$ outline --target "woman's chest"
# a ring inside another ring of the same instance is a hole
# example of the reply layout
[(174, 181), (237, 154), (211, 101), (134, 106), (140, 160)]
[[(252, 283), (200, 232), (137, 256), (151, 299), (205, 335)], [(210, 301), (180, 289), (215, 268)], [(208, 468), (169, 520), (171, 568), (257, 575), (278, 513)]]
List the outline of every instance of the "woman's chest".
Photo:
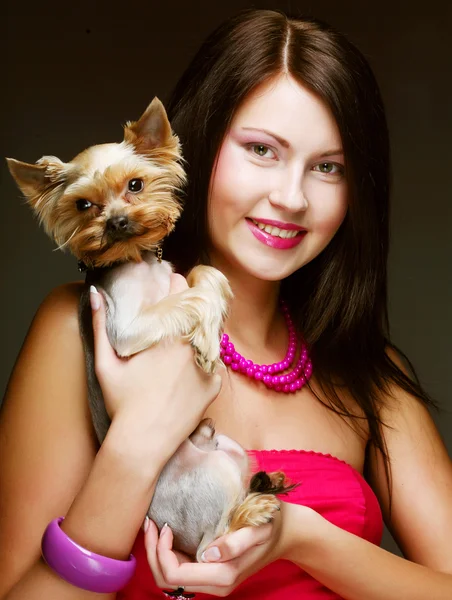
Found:
[[(204, 415), (213, 419), (218, 432), (223, 433), (234, 439), (247, 449), (295, 449), (310, 450), (335, 456), (348, 463), (360, 472), (363, 470), (365, 450), (368, 437), (367, 421), (360, 419), (361, 429), (350, 419), (345, 420), (325, 406), (307, 387), (294, 394), (277, 393), (267, 390), (258, 382), (249, 381), (234, 374), (227, 372), (223, 380), (223, 387), (218, 397)], [(359, 408), (348, 405), (348, 409), (360, 415)]]

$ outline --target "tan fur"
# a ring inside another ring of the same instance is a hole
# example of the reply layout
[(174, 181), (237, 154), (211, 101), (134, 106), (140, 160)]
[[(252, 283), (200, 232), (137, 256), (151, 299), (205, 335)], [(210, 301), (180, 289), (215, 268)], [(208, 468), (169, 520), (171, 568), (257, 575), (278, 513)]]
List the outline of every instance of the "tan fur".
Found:
[[(278, 472), (266, 473), (261, 472), (255, 474), (250, 483), (249, 493), (241, 503), (231, 509), (228, 523), (224, 533), (232, 532), (247, 526), (256, 526), (270, 522), (273, 519), (275, 512), (280, 510), (279, 506), (280, 504), (275, 494), (284, 494), (298, 486), (295, 484), (292, 485), (287, 482), (285, 474), (279, 470)], [(261, 474), (265, 475), (265, 483), (258, 479)]]
[(246, 526), (258, 526), (270, 522), (274, 517), (275, 512), (279, 511), (280, 502), (275, 495), (269, 494), (251, 493), (245, 499), (232, 513), (229, 523), (224, 533), (231, 533)]
[[(223, 513), (215, 528), (205, 532), (196, 552), (196, 560), (201, 561), (204, 550), (217, 538), (249, 526), (258, 526), (270, 523), (280, 509), (280, 501), (275, 494), (285, 494), (299, 485), (287, 482), (284, 472), (265, 473), (261, 471), (253, 475), (250, 483), (246, 487), (244, 478), (242, 489), (237, 491), (235, 499), (228, 505), (224, 507)], [(261, 474), (265, 476), (263, 482), (260, 478)]]
[[(89, 268), (96, 268), (94, 282), (107, 300), (107, 329), (110, 341), (119, 356), (128, 357), (166, 339), (185, 338), (193, 345), (197, 365), (208, 373), (213, 373), (220, 359), (220, 335), (232, 295), (227, 279), (220, 271), (208, 266), (196, 266), (187, 276), (188, 290), (168, 296), (171, 267), (166, 261), (159, 262), (153, 253), (162, 239), (172, 230), (182, 210), (175, 193), (185, 180), (178, 137), (173, 134), (160, 100), (154, 99), (138, 121), (126, 123), (123, 143), (91, 146), (66, 164), (55, 156), (44, 156), (34, 165), (7, 158), (10, 171), (45, 229), (61, 249), (70, 251)], [(213, 522), (199, 533), (193, 521), (194, 539), (201, 540), (196, 552), (198, 560), (206, 547), (218, 536), (250, 525), (257, 526), (270, 521), (280, 506), (275, 494), (286, 491), (284, 473), (275, 473), (254, 484), (258, 487), (248, 489), (250, 466), (248, 462), (235, 468), (244, 471), (232, 489), (226, 490), (220, 480), (204, 500), (216, 506)], [(104, 439), (110, 423), (103, 406), (102, 395), (96, 396), (96, 386), (89, 383), (89, 394), (94, 426), (100, 442)], [(177, 451), (168, 464), (156, 487), (155, 499), (177, 482), (176, 474), (187, 476), (186, 464), (181, 471)], [(193, 439), (200, 446), (211, 443), (215, 431), (204, 421)], [(171, 522), (171, 510), (177, 505), (172, 495), (170, 500), (150, 507), (166, 521)], [(114, 237), (111, 228), (111, 219), (127, 218), (127, 235)], [(128, 185), (133, 178), (143, 181), (143, 190), (131, 192)], [(77, 208), (81, 199), (92, 203), (86, 210)], [(111, 267), (100, 274), (98, 267)], [(87, 357), (92, 350), (85, 344)], [(196, 547), (186, 542), (193, 553)]]
[[(9, 169), (49, 236), (53, 238), (61, 249), (68, 250), (90, 267), (105, 267), (117, 261), (138, 261), (145, 250), (155, 250), (162, 239), (172, 231), (181, 211), (181, 207), (174, 193), (185, 181), (179, 142), (177, 136), (173, 135), (163, 107), (158, 99), (154, 99), (140, 119), (125, 126), (123, 144), (105, 144), (89, 147), (66, 164), (56, 157), (44, 155), (34, 166), (7, 158)], [(106, 243), (105, 232), (106, 222), (110, 217), (126, 215), (136, 228), (135, 235), (126, 240), (110, 245)], [(117, 154), (116, 162), (97, 171), (94, 166), (99, 156), (113, 151)], [(144, 190), (139, 193), (130, 193), (127, 189), (128, 182), (138, 177), (144, 181)], [(75, 207), (78, 199), (88, 199), (94, 206), (82, 213)]]
[[(156, 250), (160, 242), (172, 231), (181, 211), (175, 192), (185, 181), (179, 141), (172, 131), (162, 103), (155, 97), (138, 121), (128, 122), (124, 129), (124, 141), (120, 144), (105, 144), (93, 146), (83, 151), (67, 164), (53, 156), (44, 156), (34, 166), (7, 158), (10, 171), (47, 232), (56, 242), (61, 249), (70, 251), (89, 268), (108, 267), (115, 263), (141, 262), (145, 253)], [(144, 304), (140, 309), (140, 315), (130, 312), (130, 322), (120, 327), (127, 335), (116, 335), (115, 348), (120, 356), (127, 357), (168, 338), (185, 337), (194, 346), (196, 363), (207, 372), (212, 374), (219, 359), (219, 333), (223, 324), (231, 294), (227, 280), (220, 272), (210, 267), (198, 266), (188, 277), (190, 290), (175, 297), (169, 297), (156, 304)], [(114, 217), (127, 217), (129, 230), (126, 238), (109, 241), (108, 222)], [(132, 179), (140, 179), (143, 183), (143, 190), (132, 193), (127, 186)], [(79, 211), (76, 202), (81, 200), (89, 201), (91, 205), (87, 210)]]
[(199, 265), (193, 269), (187, 280), (191, 288), (182, 293), (165, 297), (156, 304), (151, 304), (143, 307), (138, 318), (129, 321), (126, 331), (127, 335), (116, 340), (115, 348), (119, 356), (128, 357), (156, 344), (165, 339), (174, 339), (185, 338), (192, 344), (195, 354), (195, 361), (205, 372), (210, 374), (214, 372), (219, 359), (219, 337), (232, 294), (227, 280), (222, 273), (211, 267)]

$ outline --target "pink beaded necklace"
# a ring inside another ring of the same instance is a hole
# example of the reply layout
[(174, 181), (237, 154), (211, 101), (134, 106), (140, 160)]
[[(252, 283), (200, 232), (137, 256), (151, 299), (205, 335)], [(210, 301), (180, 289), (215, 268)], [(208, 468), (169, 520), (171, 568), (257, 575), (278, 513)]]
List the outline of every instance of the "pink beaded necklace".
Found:
[(297, 338), (295, 330), (287, 305), (281, 300), (281, 305), (289, 333), (289, 343), (285, 358), (281, 362), (265, 365), (256, 364), (240, 355), (235, 349), (234, 344), (230, 342), (228, 334), (222, 334), (220, 355), (225, 365), (229, 367), (234, 371), (245, 375), (252, 379), (263, 382), (267, 388), (272, 389), (277, 392), (292, 393), (302, 388), (310, 378), (312, 374), (312, 364), (306, 346), (302, 339), (299, 357), (294, 367), (289, 373), (281, 374), (292, 367), (297, 352)]

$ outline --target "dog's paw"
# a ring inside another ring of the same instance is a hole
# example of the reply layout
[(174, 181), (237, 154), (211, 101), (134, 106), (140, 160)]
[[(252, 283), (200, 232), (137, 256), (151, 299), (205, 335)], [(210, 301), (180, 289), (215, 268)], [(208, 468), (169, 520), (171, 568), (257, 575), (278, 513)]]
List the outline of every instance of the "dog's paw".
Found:
[(227, 313), (230, 302), (233, 298), (233, 294), (229, 283), (224, 274), (214, 267), (203, 265), (198, 265), (191, 270), (187, 277), (187, 282), (190, 288), (204, 289), (209, 295), (215, 306), (217, 311), (221, 314), (223, 321)]
[(132, 336), (133, 335), (123, 336), (115, 340), (116, 341), (112, 344), (119, 358), (128, 358), (140, 352), (157, 344), (162, 339), (162, 335), (158, 335), (157, 331), (155, 336), (147, 335), (145, 339), (141, 334)]
[(206, 301), (202, 313), (205, 316), (198, 323), (191, 333), (190, 341), (194, 349), (195, 359), (196, 364), (208, 374), (214, 373), (217, 365), (220, 359), (220, 332), (222, 324), (222, 318), (221, 313), (217, 312), (212, 306), (210, 302)]
[(233, 513), (229, 524), (228, 531), (232, 532), (247, 526), (258, 526), (266, 524), (272, 521), (275, 515), (280, 509), (280, 501), (273, 494), (249, 494), (241, 505), (239, 505)]
[(212, 356), (212, 354), (207, 354), (201, 349), (193, 343), (194, 352), (196, 365), (209, 375), (215, 373), (216, 367), (218, 363), (219, 356), (219, 352)]
[(141, 351), (142, 347), (141, 349), (139, 345), (129, 343), (129, 344), (122, 343), (118, 345), (115, 349), (117, 356), (124, 359), (128, 358)]
[(256, 498), (249, 508), (245, 517), (246, 519), (246, 526), (257, 526), (271, 522), (275, 515), (280, 509), (280, 501), (272, 494), (265, 494)]

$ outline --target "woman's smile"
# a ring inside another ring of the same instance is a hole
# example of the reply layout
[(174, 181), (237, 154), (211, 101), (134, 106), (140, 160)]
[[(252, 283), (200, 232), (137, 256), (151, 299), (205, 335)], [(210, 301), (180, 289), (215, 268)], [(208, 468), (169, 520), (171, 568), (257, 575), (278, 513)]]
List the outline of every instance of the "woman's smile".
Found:
[(277, 227), (260, 222), (253, 219), (247, 218), (246, 222), (250, 230), (257, 240), (265, 245), (276, 249), (283, 250), (291, 249), (299, 245), (302, 241), (307, 233), (306, 229), (300, 230)]
[(219, 151), (211, 182), (208, 210), (212, 263), (226, 270), (230, 279), (239, 271), (265, 281), (280, 281), (308, 263), (324, 249), (335, 235), (347, 212), (347, 187), (341, 138), (336, 123), (329, 110), (320, 99), (289, 76), (279, 76), (260, 85), (237, 110)]

